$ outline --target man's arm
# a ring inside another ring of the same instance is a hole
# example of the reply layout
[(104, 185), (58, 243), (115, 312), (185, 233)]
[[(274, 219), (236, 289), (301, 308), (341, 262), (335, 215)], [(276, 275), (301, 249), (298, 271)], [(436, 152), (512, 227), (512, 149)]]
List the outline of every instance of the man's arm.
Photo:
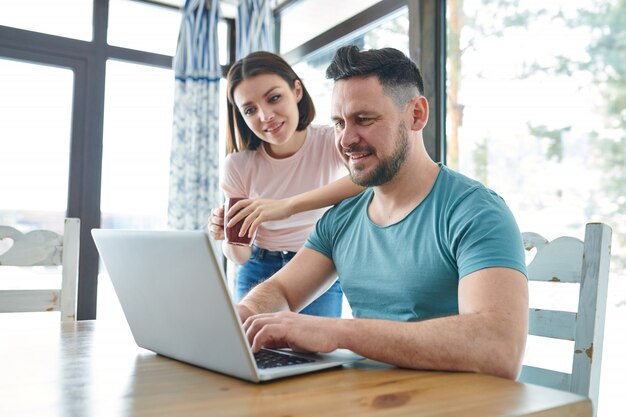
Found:
[(527, 281), (523, 274), (515, 270), (506, 268), (489, 268), (472, 273), (461, 280), (459, 286), (459, 315), (452, 316), (411, 323), (369, 319), (344, 320), (295, 315), (286, 313), (254, 316), (244, 323), (254, 351), (262, 346), (279, 347), (291, 347), (302, 350), (326, 352), (338, 348), (347, 348), (365, 357), (403, 367), (419, 369), (478, 372), (513, 379), (517, 378), (521, 365), (527, 335), (528, 300)]
[(303, 246), (294, 257), (294, 258), (269, 279), (252, 289), (239, 304), (238, 308), (241, 320), (245, 322), (248, 317), (263, 313), (272, 313), (282, 311), (299, 311), (305, 307), (326, 291), (334, 282), (336, 278), (334, 265), (331, 260), (318, 252)]

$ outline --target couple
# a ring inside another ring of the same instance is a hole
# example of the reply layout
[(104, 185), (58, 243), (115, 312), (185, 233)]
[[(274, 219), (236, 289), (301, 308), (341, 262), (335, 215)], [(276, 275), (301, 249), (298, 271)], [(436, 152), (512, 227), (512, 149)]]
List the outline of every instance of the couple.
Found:
[[(338, 158), (348, 169), (353, 185), (344, 178), (291, 198), (249, 199), (232, 209), (244, 208), (230, 222), (248, 216), (241, 233), (259, 231), (258, 245), (271, 241), (271, 233), (262, 238), (263, 221), (286, 218), (300, 212), (337, 203), (320, 218), (302, 248), (290, 251), (292, 259), (268, 279), (252, 288), (237, 305), (253, 351), (266, 347), (290, 347), (295, 350), (325, 352), (344, 347), (364, 357), (407, 368), (478, 372), (514, 379), (518, 377), (526, 341), (528, 296), (523, 246), (517, 224), (502, 198), (482, 185), (433, 161), (425, 150), (422, 134), (429, 111), (419, 70), (407, 56), (392, 48), (364, 51), (351, 46), (339, 48), (326, 72), (334, 81), (331, 110), (335, 148), (329, 159)], [(270, 81), (267, 89), (250, 89), (251, 82), (274, 74), (270, 71), (243, 77), (246, 57), (232, 68), (229, 77), (229, 101), (238, 120), (239, 140), (231, 133), (231, 143), (241, 151), (228, 155), (223, 189), (228, 197), (255, 181), (254, 168), (246, 178), (236, 173), (243, 165), (269, 158), (288, 159), (314, 139), (322, 143), (323, 135), (307, 127), (313, 117), (306, 121), (276, 111), (276, 103), (289, 101), (298, 106), (295, 116), (302, 116), (300, 104), (308, 94), (298, 78), (278, 84), (278, 93)], [(336, 277), (351, 306), (355, 319), (298, 314), (320, 296), (325, 297), (337, 284)], [(273, 248), (245, 248), (237, 254), (237, 248), (224, 245), (226, 256), (246, 266), (258, 259), (253, 252)], [(212, 211), (210, 233), (216, 239), (223, 239), (223, 208)], [(242, 126), (248, 126), (248, 135), (241, 135)], [(295, 134), (286, 135), (292, 124)], [(238, 72), (242, 80), (232, 83)], [(289, 175), (280, 180), (289, 185)], [(248, 197), (268, 197), (251, 193)]]

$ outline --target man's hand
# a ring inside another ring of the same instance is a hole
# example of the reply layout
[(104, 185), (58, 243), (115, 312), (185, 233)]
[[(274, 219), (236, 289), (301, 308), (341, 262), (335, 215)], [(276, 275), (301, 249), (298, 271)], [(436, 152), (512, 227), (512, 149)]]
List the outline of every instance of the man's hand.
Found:
[(244, 328), (253, 352), (258, 352), (262, 347), (271, 348), (289, 348), (301, 352), (330, 352), (338, 348), (338, 329), (341, 319), (319, 317), (289, 312), (280, 312), (255, 315), (248, 317), (244, 322)]
[(237, 308), (239, 316), (239, 317), (242, 323), (245, 323), (248, 318), (248, 317), (252, 316), (256, 313), (246, 306), (238, 303)]
[(289, 217), (293, 214), (289, 203), (289, 199), (278, 200), (266, 199), (246, 199), (238, 202), (229, 209), (229, 220), (228, 225), (233, 226), (238, 222), (245, 218), (238, 236), (244, 237), (246, 233), (250, 236), (254, 236), (259, 226), (263, 223), (267, 221), (281, 220)]

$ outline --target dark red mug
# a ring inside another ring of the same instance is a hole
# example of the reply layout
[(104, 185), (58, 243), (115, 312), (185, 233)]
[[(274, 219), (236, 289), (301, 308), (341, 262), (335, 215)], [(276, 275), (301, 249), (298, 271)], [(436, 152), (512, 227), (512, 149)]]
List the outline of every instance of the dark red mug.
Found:
[(254, 240), (254, 236), (249, 237), (247, 232), (244, 236), (239, 237), (239, 233), (242, 227), (245, 218), (238, 222), (232, 227), (226, 227), (229, 221), (228, 214), (229, 209), (239, 201), (247, 198), (244, 197), (233, 197), (227, 199), (225, 206), (224, 216), (225, 238), (226, 242), (234, 245), (245, 246), (250, 246)]

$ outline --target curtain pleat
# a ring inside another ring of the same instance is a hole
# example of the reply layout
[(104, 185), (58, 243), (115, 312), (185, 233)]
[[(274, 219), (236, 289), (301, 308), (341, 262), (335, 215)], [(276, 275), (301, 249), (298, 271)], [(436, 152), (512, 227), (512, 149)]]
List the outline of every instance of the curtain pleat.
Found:
[(236, 51), (237, 59), (244, 57), (250, 53), (261, 50), (275, 52), (274, 27), (271, 0), (240, 0), (238, 7), (238, 13), (236, 29), (237, 39), (236, 41), (237, 45)]
[(221, 76), (219, 61), (217, 35), (217, 26), (220, 14), (218, 0), (187, 0), (184, 9), (176, 54), (173, 64), (176, 77), (172, 145), (171, 149), (168, 218), (168, 226), (173, 229), (186, 230), (197, 230), (205, 227), (212, 207), (216, 207), (221, 204), (219, 181), (219, 83)]

